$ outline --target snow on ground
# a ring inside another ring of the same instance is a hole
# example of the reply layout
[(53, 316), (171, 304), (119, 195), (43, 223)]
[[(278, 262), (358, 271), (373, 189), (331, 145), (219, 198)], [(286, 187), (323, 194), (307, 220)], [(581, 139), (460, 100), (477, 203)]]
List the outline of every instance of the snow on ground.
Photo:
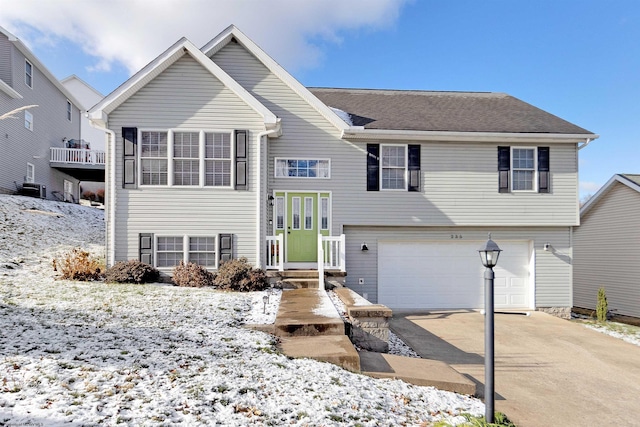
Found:
[(626, 325), (613, 322), (608, 323), (614, 323), (620, 330), (612, 330), (611, 328), (595, 324), (586, 323), (585, 326), (591, 329), (614, 337), (635, 345), (640, 346), (640, 331), (636, 327), (636, 332), (631, 332), (629, 327)]
[(97, 255), (104, 255), (102, 210), (17, 196), (0, 196), (0, 374), (0, 425), (153, 425), (324, 425), (358, 425), (369, 426), (428, 425), (440, 418), (462, 423), (461, 413), (483, 414), (484, 405), (477, 399), (427, 387), (413, 386), (398, 380), (379, 380), (346, 371), (336, 366), (307, 359), (290, 359), (277, 352), (275, 337), (242, 327), (245, 323), (272, 323), (277, 307), (277, 291), (269, 296), (270, 302), (264, 309), (263, 293), (236, 293), (158, 285), (123, 285), (55, 280), (50, 261), (74, 247), (81, 247)]

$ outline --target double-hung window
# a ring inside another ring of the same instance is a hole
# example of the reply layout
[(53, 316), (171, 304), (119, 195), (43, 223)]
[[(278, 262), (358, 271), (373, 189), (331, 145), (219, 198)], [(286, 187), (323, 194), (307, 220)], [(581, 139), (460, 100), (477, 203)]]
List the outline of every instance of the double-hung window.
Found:
[(28, 87), (33, 88), (33, 67), (31, 63), (27, 60), (25, 60), (25, 83)]
[(536, 189), (535, 179), (536, 171), (536, 153), (534, 148), (512, 148), (512, 187), (513, 191), (535, 191)]
[(179, 186), (195, 186), (199, 185), (199, 132), (175, 132), (173, 135), (173, 184)]
[(157, 236), (157, 242), (156, 257), (157, 261), (156, 264), (158, 268), (174, 267), (178, 265), (181, 261), (185, 263), (189, 262), (212, 268), (216, 267), (216, 236)]
[(231, 184), (231, 164), (232, 155), (230, 134), (226, 133), (211, 133), (207, 132), (205, 135), (205, 186), (214, 186), (229, 187)]
[(178, 265), (180, 261), (184, 261), (184, 238), (181, 236), (158, 236), (156, 257), (157, 261), (157, 267), (173, 267)]
[(66, 102), (66, 116), (68, 121), (71, 122), (72, 120), (72, 105), (70, 101), (68, 99)]
[(203, 237), (189, 237), (189, 242), (188, 261), (197, 264), (207, 267), (216, 267), (216, 262), (215, 237), (209, 236)]
[(527, 192), (550, 193), (551, 189), (550, 158), (550, 147), (520, 147), (498, 146), (498, 185), (500, 193), (519, 192)]
[(25, 120), (24, 124), (25, 128), (31, 131), (33, 131), (33, 115), (29, 111), (25, 111), (24, 116)]
[(141, 134), (140, 154), (141, 160), (141, 176), (143, 185), (168, 185), (168, 133), (165, 131), (143, 131)]
[(386, 190), (407, 190), (407, 145), (383, 145), (381, 147), (381, 189)]

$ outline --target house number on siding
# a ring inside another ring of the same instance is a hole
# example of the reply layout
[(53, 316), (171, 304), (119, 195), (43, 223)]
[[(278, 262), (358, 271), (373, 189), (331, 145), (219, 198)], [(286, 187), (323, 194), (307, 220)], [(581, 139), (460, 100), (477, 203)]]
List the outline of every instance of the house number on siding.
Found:
[(463, 237), (462, 235), (456, 234), (451, 234), (450, 237), (452, 239), (462, 239)]

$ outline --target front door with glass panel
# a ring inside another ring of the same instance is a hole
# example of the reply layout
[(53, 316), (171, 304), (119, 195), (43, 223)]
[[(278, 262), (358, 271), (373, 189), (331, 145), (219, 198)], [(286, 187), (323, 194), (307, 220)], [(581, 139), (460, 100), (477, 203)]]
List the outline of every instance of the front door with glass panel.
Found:
[(285, 254), (286, 263), (313, 263), (317, 261), (318, 234), (329, 235), (330, 221), (330, 193), (310, 192), (277, 192), (275, 199), (275, 222), (276, 234), (284, 234)]

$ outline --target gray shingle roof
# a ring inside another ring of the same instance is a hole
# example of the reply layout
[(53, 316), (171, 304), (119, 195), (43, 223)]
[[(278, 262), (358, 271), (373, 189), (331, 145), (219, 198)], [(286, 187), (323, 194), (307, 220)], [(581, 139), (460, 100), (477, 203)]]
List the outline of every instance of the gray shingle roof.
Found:
[(620, 174), (621, 176), (634, 183), (638, 185), (640, 185), (640, 174)]
[(323, 88), (307, 88), (317, 97), (328, 106), (342, 110), (350, 114), (354, 126), (363, 126), (367, 129), (394, 130), (471, 132), (580, 134), (591, 134), (593, 133), (511, 96), (503, 93), (465, 92), (445, 92)]

